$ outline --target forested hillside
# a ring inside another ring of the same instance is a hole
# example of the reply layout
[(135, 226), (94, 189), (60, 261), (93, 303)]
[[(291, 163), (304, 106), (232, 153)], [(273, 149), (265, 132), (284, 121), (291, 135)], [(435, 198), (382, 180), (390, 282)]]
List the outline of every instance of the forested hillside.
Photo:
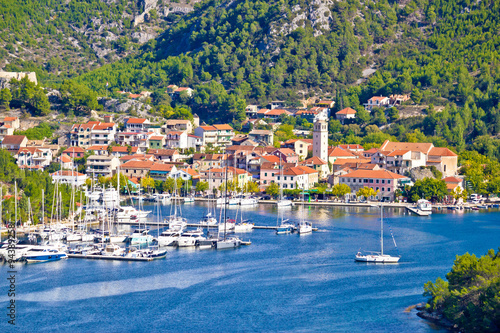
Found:
[[(194, 5), (195, 11), (171, 20), (172, 24), (156, 38), (141, 46), (140, 50), (118, 61), (83, 74), (75, 80), (104, 96), (120, 90), (138, 92), (144, 89), (153, 90), (152, 102), (161, 113), (170, 112), (171, 100), (164, 92), (169, 84), (195, 88), (194, 98), (180, 98), (172, 106), (187, 105), (205, 121), (232, 121), (237, 129), (244, 117), (244, 106), (251, 103), (263, 105), (274, 99), (284, 100), (290, 105), (301, 105), (303, 100), (309, 97), (331, 98), (337, 101), (337, 109), (349, 106), (359, 111), (358, 123), (343, 127), (333, 119), (330, 123), (331, 139), (336, 142), (377, 144), (387, 137), (408, 141), (429, 141), (438, 146), (450, 146), (458, 152), (473, 148), (493, 160), (500, 157), (500, 141), (496, 139), (500, 129), (500, 33), (500, 0), (471, 1), (467, 0), (413, 0), (404, 2), (383, 0), (311, 1), (291, 0), (287, 1), (207, 0)], [(102, 10), (111, 17), (135, 10), (128, 1), (109, 2), (105, 9), (98, 1), (86, 1), (82, 8), (72, 10), (65, 16), (52, 15), (50, 10), (39, 10), (40, 22), (45, 20), (50, 24), (26, 25), (12, 19), (6, 30), (32, 31), (33, 38), (37, 36), (36, 29), (57, 29), (92, 28), (85, 11)], [(426, 116), (400, 119), (397, 111), (376, 110), (370, 115), (363, 111), (361, 104), (374, 95), (407, 94), (411, 94), (414, 103), (424, 105)], [(67, 5), (55, 0), (47, 2), (47, 7), (76, 5), (78, 1), (72, 1)], [(120, 36), (128, 38), (137, 28), (122, 31)], [(372, 68), (376, 72), (363, 80), (363, 70), (367, 76)], [(12, 35), (4, 33), (2, 38), (19, 38)], [(52, 66), (47, 62), (44, 68), (48, 69)], [(81, 60), (86, 57), (81, 50)]]
[(41, 82), (45, 85), (58, 82), (67, 77), (73, 77), (89, 70), (117, 60), (136, 51), (141, 44), (157, 36), (159, 31), (164, 30), (169, 24), (158, 11), (168, 8), (169, 1), (155, 6), (145, 21), (134, 26), (134, 21), (144, 10), (144, 0), (135, 1), (129, 0), (26, 0), (22, 1), (0, 0), (0, 66), (9, 71), (25, 70), (36, 71)]

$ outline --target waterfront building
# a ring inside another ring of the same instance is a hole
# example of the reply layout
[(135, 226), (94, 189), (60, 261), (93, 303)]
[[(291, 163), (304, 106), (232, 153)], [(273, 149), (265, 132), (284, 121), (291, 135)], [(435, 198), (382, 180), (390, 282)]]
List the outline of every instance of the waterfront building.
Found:
[(410, 178), (397, 174), (387, 170), (357, 170), (347, 174), (339, 176), (339, 183), (348, 185), (351, 189), (351, 192), (354, 193), (366, 186), (380, 192), (372, 199), (380, 200), (378, 199), (390, 200), (394, 200), (395, 196), (395, 191), (405, 183), (411, 181)]

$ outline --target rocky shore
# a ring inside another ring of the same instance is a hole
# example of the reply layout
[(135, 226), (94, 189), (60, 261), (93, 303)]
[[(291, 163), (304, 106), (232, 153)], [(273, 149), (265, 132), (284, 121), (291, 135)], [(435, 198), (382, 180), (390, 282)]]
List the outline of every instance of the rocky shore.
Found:
[(417, 311), (417, 316), (434, 324), (445, 329), (456, 332), (460, 331), (457, 325), (453, 323), (444, 317), (442, 313), (434, 312), (430, 312), (425, 308), (425, 303), (421, 303), (417, 305), (416, 304), (415, 308), (418, 312)]

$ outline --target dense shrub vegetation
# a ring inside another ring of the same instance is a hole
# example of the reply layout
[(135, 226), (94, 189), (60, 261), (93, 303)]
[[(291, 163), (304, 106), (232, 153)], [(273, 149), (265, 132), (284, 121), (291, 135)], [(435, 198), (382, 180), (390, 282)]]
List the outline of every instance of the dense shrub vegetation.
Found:
[(435, 283), (429, 282), (424, 285), (424, 296), (429, 296), (430, 298), (427, 304), (427, 310), (443, 314), (445, 318), (456, 324), (461, 332), (499, 332), (500, 326), (500, 249), (496, 252), (492, 249), (484, 256), (478, 258), (474, 255), (466, 254), (457, 257), (451, 270), (446, 276), (448, 281), (438, 278)]

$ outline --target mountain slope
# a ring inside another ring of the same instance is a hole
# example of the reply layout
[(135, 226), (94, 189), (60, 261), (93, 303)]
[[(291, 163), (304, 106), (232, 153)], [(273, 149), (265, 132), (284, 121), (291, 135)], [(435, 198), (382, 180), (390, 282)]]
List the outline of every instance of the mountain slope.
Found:
[[(168, 26), (167, 17), (172, 7), (170, 1), (142, 0), (137, 1), (127, 0), (28, 0), (22, 1), (0, 0), (0, 67), (8, 71), (25, 70), (35, 70), (43, 83), (47, 84), (51, 81), (59, 81), (64, 77), (70, 77), (117, 60), (136, 51), (139, 45), (155, 37)], [(178, 6), (187, 6), (184, 4), (174, 4)], [(189, 5), (185, 8), (191, 9)]]

